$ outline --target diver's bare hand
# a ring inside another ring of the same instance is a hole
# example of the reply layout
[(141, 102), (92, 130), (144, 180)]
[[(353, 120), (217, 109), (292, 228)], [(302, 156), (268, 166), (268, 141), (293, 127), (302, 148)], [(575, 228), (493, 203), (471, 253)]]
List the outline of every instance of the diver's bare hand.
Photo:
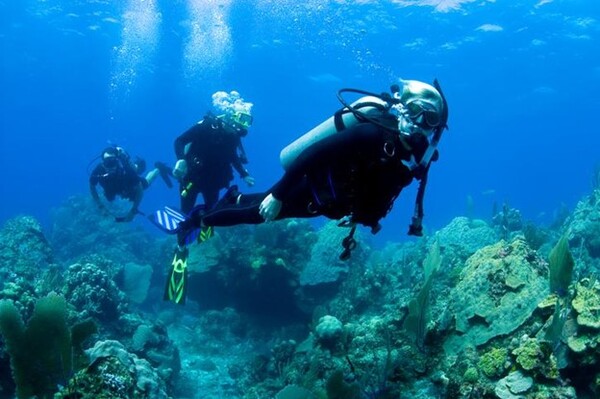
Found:
[(277, 218), (281, 210), (282, 202), (274, 197), (272, 194), (269, 194), (261, 203), (259, 207), (259, 213), (263, 218), (266, 222), (272, 221)]

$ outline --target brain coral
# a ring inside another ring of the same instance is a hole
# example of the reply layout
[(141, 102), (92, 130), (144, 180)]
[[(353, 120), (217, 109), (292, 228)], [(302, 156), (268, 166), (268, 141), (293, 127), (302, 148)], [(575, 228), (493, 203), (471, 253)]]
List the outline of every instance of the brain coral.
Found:
[(600, 282), (588, 278), (584, 278), (577, 284), (575, 297), (572, 301), (572, 305), (577, 314), (577, 323), (582, 326), (586, 326), (595, 329), (600, 329)]
[(456, 287), (451, 291), (449, 307), (456, 321), (456, 335), (449, 337), (444, 346), (447, 352), (454, 353), (468, 345), (480, 346), (495, 337), (511, 333), (527, 320), (535, 309), (538, 303), (548, 295), (547, 266), (527, 245), (522, 237), (517, 237), (509, 245), (503, 241), (481, 249), (468, 259), (462, 272), (460, 280)]

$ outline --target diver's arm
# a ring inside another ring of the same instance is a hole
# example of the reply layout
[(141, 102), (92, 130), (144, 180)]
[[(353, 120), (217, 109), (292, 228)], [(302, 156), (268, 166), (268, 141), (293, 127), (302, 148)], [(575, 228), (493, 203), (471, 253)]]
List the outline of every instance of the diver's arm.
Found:
[(245, 178), (250, 175), (250, 174), (247, 169), (243, 166), (241, 161), (239, 157), (236, 155), (232, 161), (231, 164), (238, 173), (242, 179)]
[(175, 153), (177, 159), (184, 159), (185, 155), (185, 150), (186, 146), (192, 142), (197, 134), (199, 134), (203, 128), (203, 120), (193, 126), (177, 137), (174, 143), (174, 147)]
[(238, 152), (238, 149), (242, 149), (241, 139), (238, 137), (235, 142), (235, 147), (233, 151), (231, 164), (238, 173), (241, 179), (249, 186), (254, 186), (256, 180), (251, 175), (247, 169), (243, 165), (247, 162), (246, 157)]

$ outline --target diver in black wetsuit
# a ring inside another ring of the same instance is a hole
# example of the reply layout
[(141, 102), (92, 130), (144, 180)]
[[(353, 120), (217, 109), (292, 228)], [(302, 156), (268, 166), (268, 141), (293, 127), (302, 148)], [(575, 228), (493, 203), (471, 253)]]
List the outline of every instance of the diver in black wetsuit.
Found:
[[(266, 193), (243, 195), (231, 189), (213, 209), (199, 212), (181, 225), (180, 233), (200, 224), (204, 226), (229, 226), (239, 224), (255, 224), (284, 218), (325, 216), (331, 219), (341, 219), (347, 225), (361, 224), (371, 228), (375, 234), (379, 229), (379, 220), (387, 214), (403, 188), (409, 185), (415, 178), (421, 181), (415, 214), (409, 229), (410, 235), (422, 235), (422, 200), (430, 162), (437, 160), (437, 145), (442, 132), (446, 127), (448, 108), (440, 89), (418, 81), (403, 81), (403, 87), (393, 87), (394, 97), (384, 95), (380, 103), (367, 101), (343, 108), (334, 119), (336, 131), (307, 146), (290, 162), (285, 175)], [(351, 112), (355, 118), (353, 125), (345, 128), (343, 114)], [(360, 112), (361, 107), (369, 109), (366, 114)], [(344, 258), (350, 255), (345, 251)]]
[[(181, 211), (187, 215), (194, 207), (199, 193), (203, 195), (205, 209), (211, 209), (218, 201), (220, 189), (228, 188), (233, 178), (232, 166), (249, 187), (256, 182), (243, 165), (248, 163), (241, 139), (246, 136), (253, 120), (250, 112), (253, 104), (243, 100), (238, 92), (234, 91), (228, 92), (220, 91), (213, 94), (213, 104), (216, 110), (222, 114), (216, 116), (209, 113), (199, 122), (177, 137), (174, 143), (175, 154), (178, 160), (173, 170), (173, 174), (180, 182), (180, 197)], [(185, 245), (184, 241), (185, 235), (178, 235), (178, 250), (183, 251)]]
[(234, 122), (231, 118), (217, 117), (209, 113), (198, 123), (176, 138), (174, 145), (175, 153), (178, 160), (173, 172), (175, 176), (180, 178), (181, 187), (181, 210), (186, 213), (194, 207), (198, 194), (202, 194), (206, 208), (210, 209), (215, 205), (219, 197), (219, 191), (224, 188), (228, 188), (233, 179), (232, 166), (238, 172), (241, 178), (246, 180), (250, 186), (255, 183), (243, 164), (247, 162), (241, 150), (241, 137), (246, 136), (249, 125), (249, 116), (239, 118), (248, 118), (245, 124)]
[[(202, 194), (204, 201), (202, 208), (209, 210), (217, 203), (220, 190), (229, 187), (233, 177), (233, 167), (249, 187), (256, 182), (243, 165), (248, 162), (241, 141), (247, 134), (253, 120), (250, 112), (253, 104), (244, 100), (237, 91), (226, 92), (218, 91), (212, 95), (213, 104), (219, 115), (208, 114), (199, 122), (178, 137), (174, 144), (177, 161), (172, 173), (180, 182), (180, 208), (185, 216), (194, 208), (198, 194)], [(187, 233), (183, 232), (178, 235), (178, 240), (165, 292), (165, 299), (181, 304), (185, 299), (185, 274), (188, 252), (186, 245)], [(212, 235), (212, 227), (203, 231), (202, 236), (207, 238)]]
[(167, 282), (165, 298), (176, 303), (184, 303), (188, 251), (184, 245), (194, 240), (195, 234), (203, 241), (202, 232), (215, 226), (229, 226), (241, 224), (255, 224), (292, 217), (308, 218), (322, 215), (340, 221), (340, 226), (350, 227), (350, 232), (341, 245), (345, 248), (339, 258), (346, 260), (356, 244), (353, 237), (357, 224), (366, 225), (374, 233), (380, 230), (379, 220), (388, 213), (401, 190), (415, 179), (420, 181), (414, 215), (408, 233), (412, 235), (422, 236), (423, 197), (430, 164), (437, 159), (437, 146), (443, 130), (447, 127), (448, 107), (437, 81), (432, 85), (412, 80), (402, 81), (404, 86), (392, 85), (392, 94), (379, 95), (348, 89), (339, 92), (352, 91), (368, 95), (350, 105), (338, 96), (344, 107), (333, 116), (284, 149), (280, 155), (286, 173), (268, 192), (253, 194), (240, 194), (234, 185), (213, 208), (198, 207), (186, 215), (175, 214), (175, 221), (171, 221), (172, 210), (158, 211), (155, 223), (166, 231), (178, 233), (179, 246), (172, 263), (173, 268)]
[(412, 146), (412, 152), (405, 149), (398, 138), (391, 137), (387, 132), (372, 123), (364, 122), (351, 127), (337, 134), (332, 135), (310, 146), (294, 161), (281, 179), (265, 193), (243, 195), (229, 191), (214, 209), (202, 215), (202, 224), (210, 226), (226, 226), (240, 224), (257, 224), (266, 221), (295, 217), (308, 218), (322, 215), (332, 219), (339, 219), (351, 215), (354, 222), (376, 229), (379, 220), (386, 215), (402, 188), (408, 185), (414, 178), (413, 174), (401, 161), (410, 159), (411, 153), (418, 154), (417, 161), (421, 158), (427, 147), (426, 140), (416, 141), (417, 136), (407, 138), (408, 144)]
[(102, 186), (104, 196), (108, 202), (114, 201), (117, 196), (131, 201), (132, 205), (128, 213), (124, 216), (115, 217), (116, 222), (130, 222), (139, 212), (138, 208), (143, 197), (144, 190), (160, 175), (169, 187), (173, 187), (169, 177), (171, 172), (167, 166), (160, 162), (156, 162), (155, 169), (151, 170), (145, 177), (141, 176), (145, 169), (145, 160), (138, 158), (132, 160), (126, 151), (121, 147), (113, 146), (103, 150), (100, 156), (101, 161), (93, 170), (89, 178), (89, 186), (92, 197), (100, 210), (106, 211), (106, 207), (101, 201), (96, 185)]

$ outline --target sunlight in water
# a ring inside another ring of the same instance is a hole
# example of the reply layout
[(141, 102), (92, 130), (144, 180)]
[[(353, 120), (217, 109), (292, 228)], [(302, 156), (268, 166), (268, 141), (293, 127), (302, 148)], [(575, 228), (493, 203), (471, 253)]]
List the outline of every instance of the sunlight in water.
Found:
[(122, 17), (122, 33), (121, 44), (113, 49), (113, 70), (111, 80), (111, 90), (114, 96), (120, 97), (128, 95), (135, 84), (140, 73), (152, 71), (152, 58), (156, 51), (160, 39), (159, 34), (161, 16), (155, 0), (130, 0)]
[(227, 64), (232, 52), (231, 45), (231, 32), (227, 21), (232, 0), (188, 0), (189, 19), (182, 22), (189, 30), (189, 36), (184, 48), (184, 72), (187, 78), (200, 78), (209, 74), (213, 75), (221, 70), (223, 66)]

